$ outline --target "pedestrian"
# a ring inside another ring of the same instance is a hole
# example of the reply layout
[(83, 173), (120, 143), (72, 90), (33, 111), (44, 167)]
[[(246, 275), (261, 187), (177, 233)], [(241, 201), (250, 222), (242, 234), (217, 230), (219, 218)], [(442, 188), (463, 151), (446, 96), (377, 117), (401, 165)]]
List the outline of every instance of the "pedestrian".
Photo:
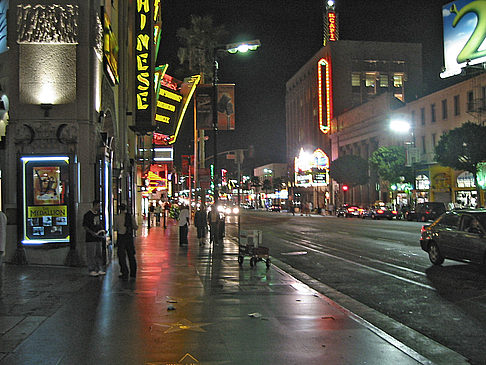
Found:
[(204, 242), (207, 224), (207, 219), (204, 207), (204, 205), (200, 207), (199, 207), (195, 214), (194, 221), (194, 223), (197, 229), (197, 235), (199, 242), (200, 246), (204, 245), (205, 242)]
[(213, 244), (218, 243), (219, 243), (219, 233), (218, 233), (220, 222), (220, 215), (218, 211), (217, 210), (216, 205), (213, 205), (210, 211), (209, 211), (207, 220), (210, 227), (210, 240)]
[(179, 216), (178, 215), (179, 225), (179, 242), (180, 246), (189, 244), (188, 243), (188, 228), (190, 223), (189, 220), (189, 210), (187, 206), (188, 205), (182, 205)]
[[(120, 268), (120, 278), (125, 281), (128, 280), (128, 276), (136, 278), (137, 266), (135, 255), (134, 234), (138, 228), (138, 226), (134, 216), (128, 212), (125, 204), (120, 204), (119, 209), (119, 214), (115, 216), (114, 223), (114, 230), (117, 231), (117, 249)], [(127, 257), (128, 258), (129, 268), (127, 265)]]
[(100, 215), (100, 208), (101, 204), (99, 200), (94, 200), (92, 203), (92, 208), (85, 213), (83, 217), (83, 226), (86, 232), (85, 242), (86, 240), (86, 256), (89, 275), (94, 277), (105, 274), (103, 267), (102, 249), (101, 244), (105, 236), (106, 232), (102, 229)]
[(157, 202), (154, 211), (156, 219), (156, 225), (160, 225), (160, 220), (162, 209), (160, 202)]
[(293, 202), (290, 202), (290, 212), (291, 212), (294, 217), (295, 215), (295, 207)]

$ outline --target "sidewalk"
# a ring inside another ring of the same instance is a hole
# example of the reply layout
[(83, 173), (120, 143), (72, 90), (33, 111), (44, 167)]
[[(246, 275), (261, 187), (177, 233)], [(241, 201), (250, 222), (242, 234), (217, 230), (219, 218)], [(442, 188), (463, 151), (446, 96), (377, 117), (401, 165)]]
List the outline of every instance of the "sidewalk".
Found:
[(348, 316), (303, 284), (274, 266), (267, 270), (263, 261), (251, 269), (247, 257), (240, 268), (237, 261), (237, 246), (228, 240), (213, 249), (207, 245), (198, 247), (194, 226), (190, 228), (188, 248), (178, 246), (178, 226), (170, 225), (166, 230), (160, 227), (141, 228), (137, 239), (138, 277), (127, 282), (120, 281), (116, 259), (110, 266), (105, 277), (88, 277), (86, 268), (70, 268), (3, 265), (1, 272), (0, 329), (0, 364), (104, 364), (344, 364), (409, 364), (430, 363), (417, 361)]

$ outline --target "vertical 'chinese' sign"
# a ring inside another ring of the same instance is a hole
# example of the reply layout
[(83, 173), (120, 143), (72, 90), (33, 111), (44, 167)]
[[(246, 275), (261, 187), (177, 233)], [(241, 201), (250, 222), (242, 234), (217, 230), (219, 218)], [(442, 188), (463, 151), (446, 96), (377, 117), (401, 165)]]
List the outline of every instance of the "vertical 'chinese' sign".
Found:
[(143, 129), (148, 131), (152, 129), (153, 114), (152, 109), (154, 90), (153, 80), (154, 78), (153, 73), (152, 50), (154, 43), (152, 38), (153, 30), (153, 18), (150, 4), (150, 0), (137, 0), (135, 27), (135, 58), (136, 56), (135, 68), (136, 102), (135, 123), (138, 129)]

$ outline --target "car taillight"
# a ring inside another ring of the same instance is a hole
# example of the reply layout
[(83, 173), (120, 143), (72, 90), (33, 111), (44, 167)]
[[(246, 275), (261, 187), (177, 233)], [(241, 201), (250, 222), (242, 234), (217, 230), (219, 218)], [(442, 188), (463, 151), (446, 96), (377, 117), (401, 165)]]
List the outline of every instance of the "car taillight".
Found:
[(354, 208), (348, 208), (348, 212), (350, 212), (354, 211)]
[(385, 212), (384, 211), (380, 209), (376, 211), (378, 212), (377, 213), (381, 214)]
[(396, 212), (398, 211), (394, 210), (393, 209), (392, 214), (396, 215), (398, 213)]
[(421, 229), (421, 234), (423, 234), (426, 230), (425, 226), (422, 226)]

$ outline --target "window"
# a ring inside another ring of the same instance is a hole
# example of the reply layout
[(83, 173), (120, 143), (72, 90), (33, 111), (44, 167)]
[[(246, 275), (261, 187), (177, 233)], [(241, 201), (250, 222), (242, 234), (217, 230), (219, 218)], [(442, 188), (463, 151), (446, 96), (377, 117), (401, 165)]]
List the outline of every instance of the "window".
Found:
[(421, 114), (421, 124), (424, 125), (425, 125), (425, 108), (421, 108), (420, 110)]
[(436, 116), (435, 103), (433, 104), (431, 104), (431, 123), (436, 122)]
[(486, 108), (486, 87), (484, 86), (482, 87), (481, 100), (481, 104), (482, 108)]
[(426, 152), (426, 140), (425, 136), (422, 136), (422, 152), (425, 156)]
[(361, 77), (360, 73), (356, 72), (353, 72), (351, 76), (352, 80), (352, 86), (355, 87), (360, 87), (361, 85), (360, 83)]
[(448, 115), (447, 114), (447, 99), (443, 99), (445, 100), (442, 100), (442, 118), (443, 120), (447, 119)]
[(442, 226), (457, 230), (459, 226), (459, 221), (460, 217), (457, 214), (453, 213), (446, 213), (441, 219), (439, 223)]
[(365, 86), (368, 87), (373, 87), (374, 89), (376, 82), (376, 74), (374, 73), (366, 73)]
[(388, 84), (388, 75), (386, 74), (380, 74), (380, 87), (386, 87), (390, 86)]
[(432, 136), (432, 140), (433, 146), (435, 149), (436, 143), (436, 133), (433, 133)]
[(468, 91), (467, 96), (467, 111), (469, 112), (474, 110), (474, 102), (473, 91)]
[(416, 120), (416, 114), (415, 110), (411, 112), (411, 119), (413, 123), (414, 126), (416, 123), (415, 124)]
[(455, 95), (454, 98), (454, 115), (457, 116), (460, 114), (460, 100), (459, 95)]
[(394, 87), (402, 87), (403, 85), (403, 74), (400, 74), (396, 73), (395, 75), (394, 73), (393, 79)]

